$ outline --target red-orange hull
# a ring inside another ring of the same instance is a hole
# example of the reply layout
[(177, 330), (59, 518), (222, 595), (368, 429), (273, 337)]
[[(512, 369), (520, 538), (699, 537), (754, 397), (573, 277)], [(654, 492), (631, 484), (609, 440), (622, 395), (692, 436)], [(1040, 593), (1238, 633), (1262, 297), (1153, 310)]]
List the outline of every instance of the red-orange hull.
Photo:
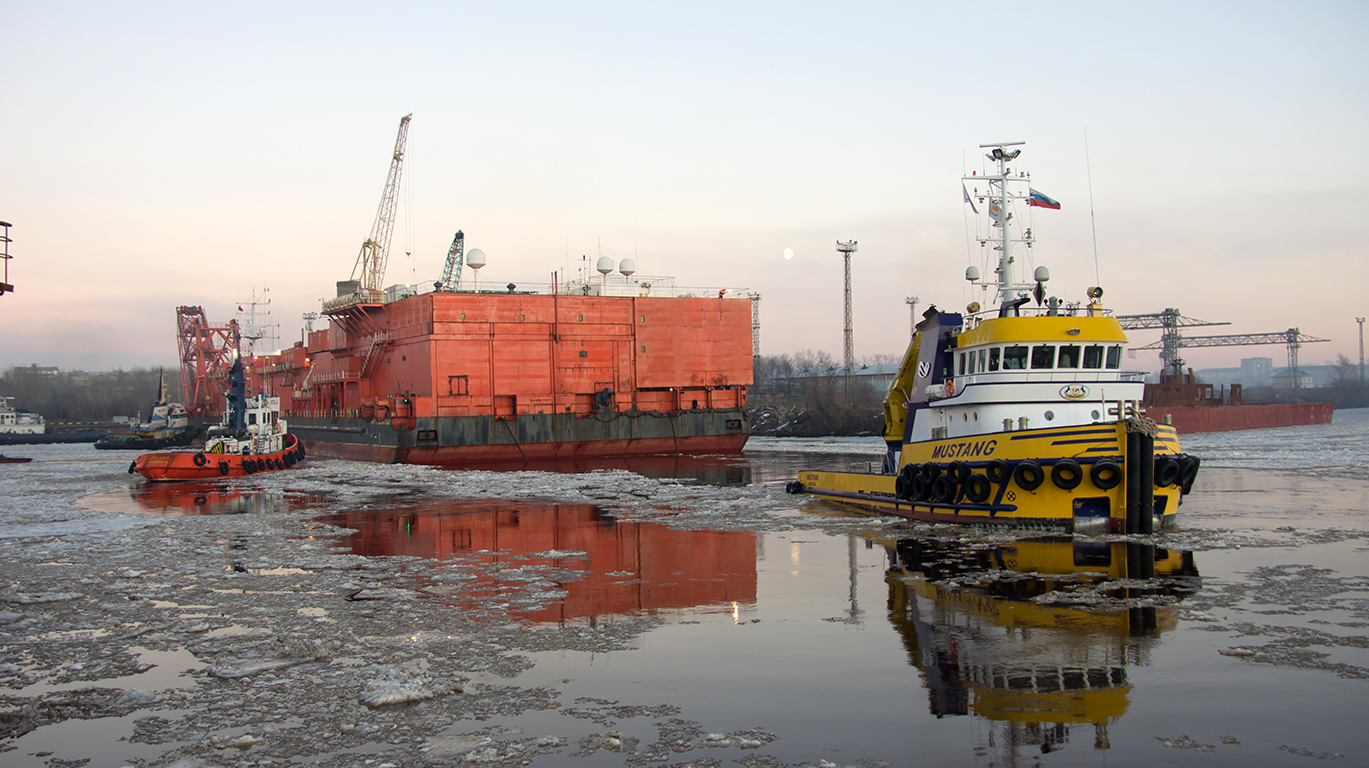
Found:
[(245, 476), (262, 472), (278, 471), (294, 465), (305, 454), (294, 435), (287, 435), (288, 448), (275, 454), (251, 455), (214, 454), (199, 452), (159, 452), (140, 455), (130, 466), (130, 473), (135, 472), (152, 481), (192, 481)]

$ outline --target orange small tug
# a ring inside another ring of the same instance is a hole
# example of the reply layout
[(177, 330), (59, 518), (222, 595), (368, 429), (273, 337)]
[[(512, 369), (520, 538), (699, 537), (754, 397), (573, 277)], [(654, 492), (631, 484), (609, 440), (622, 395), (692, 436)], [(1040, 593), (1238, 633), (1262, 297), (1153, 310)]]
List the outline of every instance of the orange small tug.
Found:
[(151, 481), (180, 481), (235, 477), (290, 468), (305, 456), (304, 449), (295, 436), (288, 433), (286, 421), (279, 419), (280, 398), (260, 394), (245, 398), (241, 359), (235, 359), (230, 372), (231, 386), (223, 422), (209, 429), (204, 449), (193, 453), (184, 451), (147, 453), (134, 460), (128, 469)]

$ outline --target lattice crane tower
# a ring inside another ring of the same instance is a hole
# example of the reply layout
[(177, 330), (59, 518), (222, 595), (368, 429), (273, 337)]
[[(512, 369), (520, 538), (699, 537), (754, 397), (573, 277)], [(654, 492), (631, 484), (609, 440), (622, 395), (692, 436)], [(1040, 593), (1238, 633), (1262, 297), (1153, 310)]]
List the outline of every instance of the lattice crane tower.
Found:
[(910, 339), (915, 335), (916, 331), (917, 320), (916, 307), (919, 301), (919, 297), (915, 296), (905, 297), (905, 302), (910, 306)]
[(851, 274), (851, 254), (857, 251), (857, 240), (837, 241), (836, 246), (837, 251), (843, 255), (845, 272), (844, 291), (844, 363), (847, 391), (849, 396), (854, 363)]
[(409, 125), (412, 113), (401, 119), (385, 187), (370, 236), (363, 242), (350, 279), (360, 279), (362, 289), (379, 293), (382, 287), (393, 230), (403, 160)]

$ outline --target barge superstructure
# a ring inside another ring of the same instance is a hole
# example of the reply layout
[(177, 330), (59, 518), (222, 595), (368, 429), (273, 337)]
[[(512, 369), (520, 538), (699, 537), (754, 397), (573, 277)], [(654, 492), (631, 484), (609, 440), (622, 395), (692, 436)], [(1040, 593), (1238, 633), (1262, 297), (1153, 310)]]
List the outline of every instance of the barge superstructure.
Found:
[(622, 279), (611, 285), (605, 273), (603, 281), (584, 280), (542, 291), (436, 291), (406, 295), (405, 290), (369, 291), (344, 280), (337, 297), (323, 304), (330, 325), (278, 354), (253, 358), (248, 365), (248, 389), (281, 398), (281, 413), (311, 455), (377, 462), (456, 466), (507, 465), (667, 454), (739, 453), (750, 432), (743, 409), (752, 379), (752, 302), (724, 291), (681, 293), (667, 280)]

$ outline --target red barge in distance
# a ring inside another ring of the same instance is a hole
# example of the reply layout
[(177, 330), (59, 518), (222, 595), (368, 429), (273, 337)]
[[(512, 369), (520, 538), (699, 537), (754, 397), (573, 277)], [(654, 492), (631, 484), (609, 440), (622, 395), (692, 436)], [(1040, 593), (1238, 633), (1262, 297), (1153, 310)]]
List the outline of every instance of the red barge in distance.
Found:
[(1188, 373), (1178, 374), (1161, 372), (1161, 382), (1145, 384), (1144, 404), (1147, 416), (1158, 422), (1172, 425), (1182, 434), (1297, 426), (1332, 423), (1335, 405), (1325, 402), (1246, 404), (1242, 403), (1242, 385), (1234, 384), (1220, 388), (1198, 382), (1189, 368)]
[(322, 310), (330, 325), (276, 355), (253, 357), (248, 368), (248, 388), (280, 397), (282, 415), (311, 455), (376, 462), (453, 466), (506, 465), (669, 454), (738, 453), (750, 432), (743, 409), (752, 380), (752, 305), (749, 298), (714, 290), (702, 295), (678, 295), (669, 281), (601, 280), (583, 280), (549, 291), (442, 291), (405, 295), (405, 286), (375, 292), (344, 280)]

